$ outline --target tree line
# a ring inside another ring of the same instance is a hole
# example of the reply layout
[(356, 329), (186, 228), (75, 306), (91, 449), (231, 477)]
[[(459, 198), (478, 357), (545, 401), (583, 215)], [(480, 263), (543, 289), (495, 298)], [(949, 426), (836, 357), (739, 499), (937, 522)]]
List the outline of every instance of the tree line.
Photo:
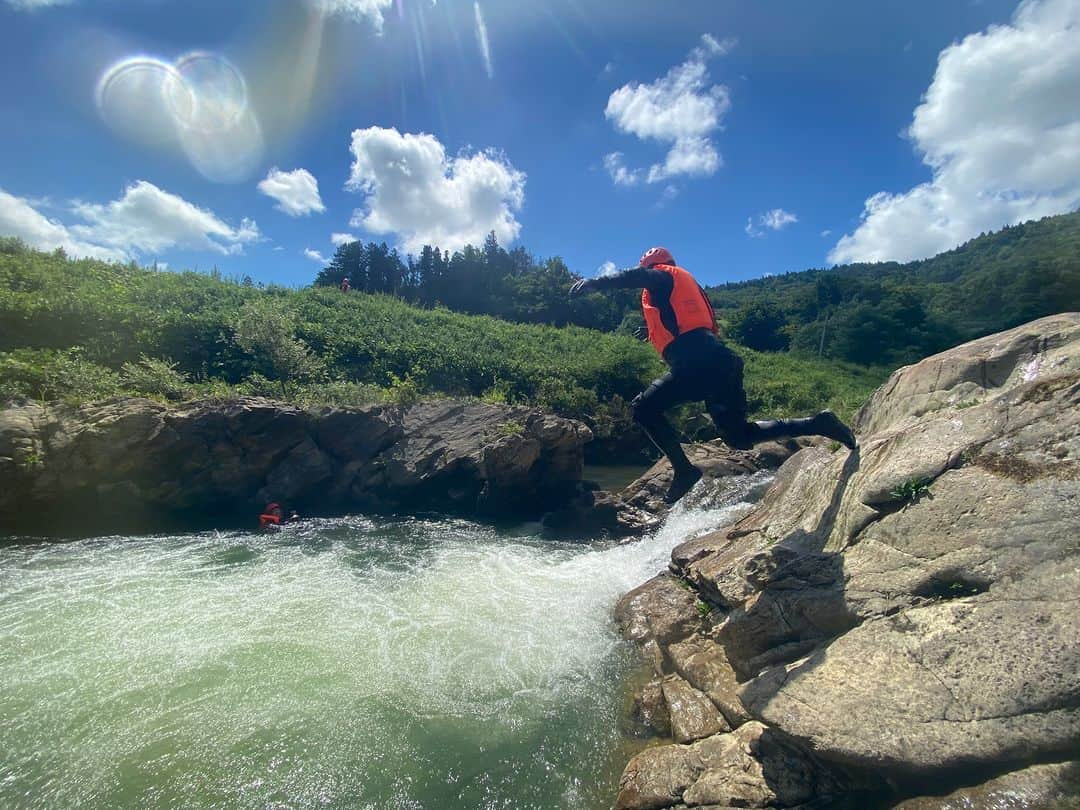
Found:
[(453, 253), (426, 245), (417, 256), (403, 256), (385, 243), (350, 242), (339, 246), (328, 264), (316, 277), (315, 286), (338, 286), (347, 277), (353, 290), (390, 295), (427, 308), (440, 306), (463, 313), (489, 315), (512, 321), (562, 326), (570, 324), (611, 332), (618, 328), (637, 297), (631, 293), (569, 300), (567, 290), (580, 276), (572, 273), (559, 256), (539, 261), (520, 245), (508, 251), (499, 244), (494, 233), (490, 233), (480, 248), (469, 245)]
[[(750, 281), (705, 287), (722, 326), (730, 339), (753, 350), (835, 359), (865, 365), (897, 365), (911, 362), (964, 341), (1012, 327), (1045, 315), (1080, 308), (1080, 212), (1020, 224), (982, 235), (957, 248), (930, 259), (904, 263), (856, 264), (786, 273)], [(327, 267), (318, 274), (316, 285), (337, 285), (347, 276), (355, 290), (391, 295), (427, 308), (441, 306), (460, 312), (490, 315), (515, 322), (572, 325), (630, 334), (641, 322), (637, 293), (626, 290), (567, 299), (566, 290), (579, 277), (558, 257), (539, 261), (521, 246), (507, 252), (490, 233), (481, 248), (469, 246), (452, 253), (425, 246), (417, 257), (403, 256), (385, 244), (354, 242), (340, 246)], [(687, 268), (701, 276), (707, 268)]]

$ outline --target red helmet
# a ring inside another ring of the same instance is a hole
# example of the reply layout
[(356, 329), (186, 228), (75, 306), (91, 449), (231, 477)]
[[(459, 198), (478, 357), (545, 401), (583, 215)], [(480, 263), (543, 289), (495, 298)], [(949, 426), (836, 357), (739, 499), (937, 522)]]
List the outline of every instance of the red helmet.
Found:
[(674, 265), (675, 261), (671, 253), (665, 247), (653, 247), (646, 251), (642, 256), (639, 262), (640, 266), (648, 268), (658, 264)]

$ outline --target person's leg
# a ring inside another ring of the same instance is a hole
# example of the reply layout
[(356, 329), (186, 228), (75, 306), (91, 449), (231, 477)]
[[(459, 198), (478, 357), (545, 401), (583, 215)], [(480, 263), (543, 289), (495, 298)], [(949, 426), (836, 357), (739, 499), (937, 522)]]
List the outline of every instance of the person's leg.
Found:
[(690, 462), (682, 448), (677, 433), (664, 415), (665, 411), (672, 406), (695, 399), (688, 380), (670, 372), (655, 381), (631, 403), (633, 418), (659, 450), (669, 459), (674, 471), (673, 481), (665, 500), (672, 504), (686, 493), (701, 476), (701, 472)]
[(722, 439), (729, 447), (746, 450), (759, 442), (777, 438), (819, 435), (839, 441), (850, 449), (855, 448), (855, 439), (850, 429), (830, 411), (823, 411), (812, 417), (796, 419), (779, 419), (751, 422), (746, 419), (747, 407), (743, 379), (743, 364), (741, 358), (732, 353), (723, 372), (717, 375), (714, 392), (706, 401), (706, 407)]
[(766, 420), (750, 423), (749, 432), (754, 442), (783, 437), (795, 437), (811, 435), (818, 435), (838, 441), (850, 449), (855, 449), (856, 441), (851, 430), (829, 410), (825, 410), (812, 417), (789, 419)]
[(721, 439), (731, 448), (747, 450), (753, 447), (753, 424), (746, 420), (747, 406), (743, 382), (743, 363), (740, 357), (725, 348), (724, 355), (718, 355), (718, 362), (713, 377), (712, 390), (705, 401), (706, 409)]

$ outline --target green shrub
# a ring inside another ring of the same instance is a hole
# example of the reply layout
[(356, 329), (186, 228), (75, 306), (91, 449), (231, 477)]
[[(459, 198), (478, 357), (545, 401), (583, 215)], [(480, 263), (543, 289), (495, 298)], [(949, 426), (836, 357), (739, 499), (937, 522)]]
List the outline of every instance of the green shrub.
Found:
[(119, 374), (109, 369), (84, 359), (82, 348), (76, 347), (65, 351), (42, 349), (22, 349), (0, 354), (0, 390), (5, 398), (23, 397), (46, 400), (63, 399), (77, 402), (112, 397), (124, 391)]
[(889, 494), (895, 499), (908, 503), (916, 501), (925, 494), (929, 493), (930, 489), (931, 480), (927, 478), (917, 477), (909, 480), (891, 490)]
[(501, 423), (497, 426), (497, 430), (500, 435), (507, 436), (523, 435), (525, 427), (521, 422), (514, 420), (508, 420), (508, 421)]
[(407, 407), (421, 401), (423, 392), (420, 385), (411, 374), (406, 374), (404, 378), (400, 378), (391, 373), (391, 382), (385, 392), (387, 401), (403, 407)]
[(121, 369), (121, 376), (125, 385), (133, 391), (150, 396), (160, 396), (170, 400), (181, 400), (190, 397), (192, 389), (186, 376), (177, 369), (177, 364), (167, 361), (143, 356), (138, 363), (125, 363)]

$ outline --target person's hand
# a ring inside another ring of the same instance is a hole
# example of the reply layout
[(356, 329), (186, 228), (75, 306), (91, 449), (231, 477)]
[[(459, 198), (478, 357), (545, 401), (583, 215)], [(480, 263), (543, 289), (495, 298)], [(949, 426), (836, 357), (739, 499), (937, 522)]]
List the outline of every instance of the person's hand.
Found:
[(641, 326), (634, 329), (633, 336), (637, 339), (643, 341), (648, 339), (648, 335), (649, 335), (647, 326)]
[(580, 279), (572, 285), (568, 293), (570, 297), (585, 293), (592, 287), (592, 280), (588, 279)]

